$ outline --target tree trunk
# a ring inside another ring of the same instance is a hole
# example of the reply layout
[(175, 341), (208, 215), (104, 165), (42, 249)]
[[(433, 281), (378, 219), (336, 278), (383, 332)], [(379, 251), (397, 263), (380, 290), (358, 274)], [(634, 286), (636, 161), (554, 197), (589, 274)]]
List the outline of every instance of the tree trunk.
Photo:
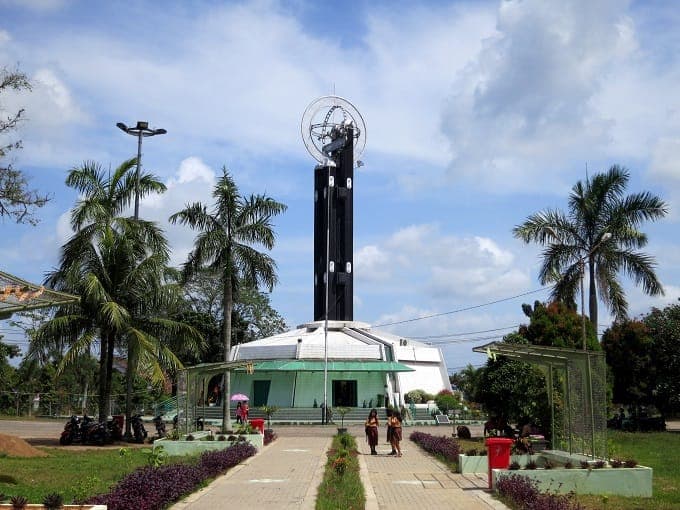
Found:
[[(224, 326), (223, 331), (224, 361), (229, 362), (231, 343), (231, 317), (233, 306), (233, 290), (231, 276), (231, 268), (227, 268), (224, 284), (223, 307)], [(223, 432), (232, 429), (230, 414), (230, 400), (231, 396), (230, 379), (230, 371), (225, 369), (224, 376), (223, 407)]]
[(99, 384), (98, 413), (100, 420), (102, 416), (102, 411), (105, 407), (106, 397), (105, 393), (106, 385), (106, 370), (107, 364), (108, 342), (108, 338), (105, 334), (101, 336), (100, 357)]
[(108, 402), (110, 395), (110, 378), (109, 376), (112, 365), (112, 359), (109, 365), (109, 358), (110, 344), (112, 347), (113, 341), (112, 335), (108, 333), (101, 334), (100, 359), (99, 384), (98, 415), (100, 421), (105, 420), (108, 410)]
[(134, 379), (137, 367), (137, 353), (132, 347), (128, 347), (128, 355), (126, 375), (126, 385), (125, 418), (125, 431), (124, 436), (126, 440), (130, 440), (132, 437), (131, 423), (132, 409), (132, 396), (134, 388)]
[(589, 310), (590, 321), (593, 326), (595, 331), (597, 332), (598, 316), (598, 310), (597, 293), (595, 271), (595, 267), (594, 254), (589, 257)]
[(112, 380), (113, 363), (115, 347), (115, 334), (109, 334), (107, 350), (107, 365), (105, 387), (105, 401), (104, 408), (100, 410), (100, 422), (105, 421), (110, 412), (110, 404)]

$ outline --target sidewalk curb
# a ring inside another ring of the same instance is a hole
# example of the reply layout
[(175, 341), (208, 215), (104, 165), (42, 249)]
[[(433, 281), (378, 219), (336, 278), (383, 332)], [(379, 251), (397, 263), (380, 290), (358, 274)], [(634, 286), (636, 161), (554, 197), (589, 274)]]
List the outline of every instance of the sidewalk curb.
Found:
[(325, 467), (327, 460), (327, 453), (332, 443), (333, 439), (331, 436), (324, 445), (323, 451), (318, 463), (317, 468), (303, 499), (300, 508), (308, 510), (314, 510), (316, 506), (316, 499), (318, 492), (318, 488), (322, 481), (325, 471)]
[(359, 452), (358, 457), (360, 472), (360, 477), (365, 493), (365, 510), (378, 510), (379, 506), (377, 500), (370, 478), (366, 462), (361, 452)]

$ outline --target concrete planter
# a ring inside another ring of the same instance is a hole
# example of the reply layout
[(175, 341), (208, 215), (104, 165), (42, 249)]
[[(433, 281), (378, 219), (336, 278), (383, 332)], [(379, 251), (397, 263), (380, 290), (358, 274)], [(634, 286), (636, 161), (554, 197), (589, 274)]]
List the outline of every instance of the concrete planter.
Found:
[[(468, 456), (463, 454), (459, 454), (458, 461), (458, 472), (463, 474), (476, 473), (488, 473), (488, 456)], [(511, 455), (511, 462), (518, 462), (523, 468), (530, 460), (534, 460), (539, 466), (543, 465), (544, 460), (537, 456), (521, 455)]]
[(488, 460), (487, 456), (468, 456), (464, 454), (459, 454), (458, 459), (458, 472), (462, 474), (481, 473), (488, 473)]
[[(212, 441), (204, 441), (196, 439), (192, 441), (181, 440), (177, 441), (164, 438), (155, 441), (153, 445), (154, 451), (157, 446), (163, 446), (164, 452), (171, 456), (179, 456), (200, 454), (206, 451), (220, 450), (225, 449), (233, 445), (236, 441), (220, 441), (216, 439)], [(243, 437), (257, 448), (262, 448), (263, 444), (263, 434), (253, 434), (243, 435)], [(193, 437), (197, 437), (195, 433)]]
[(629, 468), (568, 469), (558, 468), (547, 470), (543, 469), (531, 470), (517, 470), (513, 471), (497, 469), (492, 469), (493, 486), (497, 488), (497, 482), (502, 476), (517, 475), (536, 480), (541, 491), (547, 491), (563, 493), (573, 492), (577, 494), (614, 495), (629, 497), (652, 497), (652, 468), (641, 466)]

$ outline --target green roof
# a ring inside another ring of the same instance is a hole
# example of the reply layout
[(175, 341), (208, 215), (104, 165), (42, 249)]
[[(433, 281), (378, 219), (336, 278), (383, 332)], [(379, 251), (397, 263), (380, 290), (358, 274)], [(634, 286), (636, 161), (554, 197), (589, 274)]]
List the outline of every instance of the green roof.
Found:
[[(377, 361), (328, 361), (328, 365), (327, 370), (331, 372), (408, 372), (416, 370), (397, 362), (375, 360)], [(263, 361), (253, 361), (255, 371), (306, 371), (310, 372), (317, 371), (324, 371), (324, 361), (300, 360), (265, 360)]]

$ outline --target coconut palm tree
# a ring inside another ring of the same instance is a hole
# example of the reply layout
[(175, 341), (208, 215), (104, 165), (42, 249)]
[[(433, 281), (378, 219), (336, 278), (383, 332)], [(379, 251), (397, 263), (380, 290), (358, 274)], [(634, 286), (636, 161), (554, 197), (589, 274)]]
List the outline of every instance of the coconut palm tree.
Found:
[(619, 319), (627, 317), (628, 305), (619, 276), (622, 271), (642, 288), (647, 295), (663, 295), (663, 289), (655, 274), (655, 261), (653, 257), (637, 250), (647, 245), (647, 236), (638, 229), (644, 221), (654, 221), (667, 215), (667, 205), (658, 197), (646, 192), (625, 195), (630, 173), (624, 168), (614, 165), (606, 172), (597, 174), (583, 182), (579, 181), (573, 188), (569, 197), (567, 213), (549, 209), (529, 216), (525, 222), (513, 229), (513, 235), (527, 243), (532, 242), (545, 246), (539, 277), (541, 284), (555, 283), (551, 299), (573, 303), (578, 292), (583, 271), (587, 265), (589, 280), (589, 314), (592, 325), (597, 329), (598, 313), (598, 288), (604, 305)]
[[(164, 335), (178, 335), (197, 348), (200, 344), (200, 335), (192, 328), (168, 319), (161, 313), (170, 297), (162, 285), (162, 277), (169, 256), (167, 242), (161, 230), (153, 223), (120, 215), (129, 205), (135, 193), (134, 169), (136, 162), (134, 158), (124, 162), (109, 175), (96, 163), (89, 162), (70, 171), (66, 183), (80, 192), (81, 196), (71, 214), (71, 225), (76, 232), (62, 248), (60, 267), (48, 275), (47, 281), (56, 288), (69, 291), (82, 297), (79, 304), (60, 309), (53, 319), (42, 326), (37, 333), (31, 351), (37, 352), (51, 343), (66, 342), (70, 346), (59, 369), (62, 369), (98, 341), (100, 354), (99, 393), (99, 419), (103, 420), (108, 413), (114, 353), (117, 347), (128, 352), (128, 381), (139, 372), (158, 384), (163, 378), (163, 368), (177, 369), (182, 365), (163, 340)], [(166, 188), (154, 177), (146, 174), (139, 179), (140, 196)], [(126, 415), (131, 416), (130, 400), (127, 398)]]
[[(223, 174), (218, 180), (212, 192), (215, 203), (211, 211), (200, 202), (190, 204), (170, 217), (170, 222), (188, 225), (199, 232), (183, 270), (187, 277), (205, 268), (218, 272), (222, 287), (222, 308), (223, 320), (222, 337), (224, 361), (229, 361), (231, 345), (231, 323), (234, 300), (241, 282), (265, 286), (271, 290), (277, 281), (275, 261), (265, 253), (258, 251), (257, 246), (271, 250), (276, 242), (272, 219), (286, 210), (287, 206), (264, 195), (242, 196), (234, 179), (223, 166)], [(230, 407), (230, 378), (228, 370), (224, 375), (223, 410), (223, 430), (231, 430)]]

